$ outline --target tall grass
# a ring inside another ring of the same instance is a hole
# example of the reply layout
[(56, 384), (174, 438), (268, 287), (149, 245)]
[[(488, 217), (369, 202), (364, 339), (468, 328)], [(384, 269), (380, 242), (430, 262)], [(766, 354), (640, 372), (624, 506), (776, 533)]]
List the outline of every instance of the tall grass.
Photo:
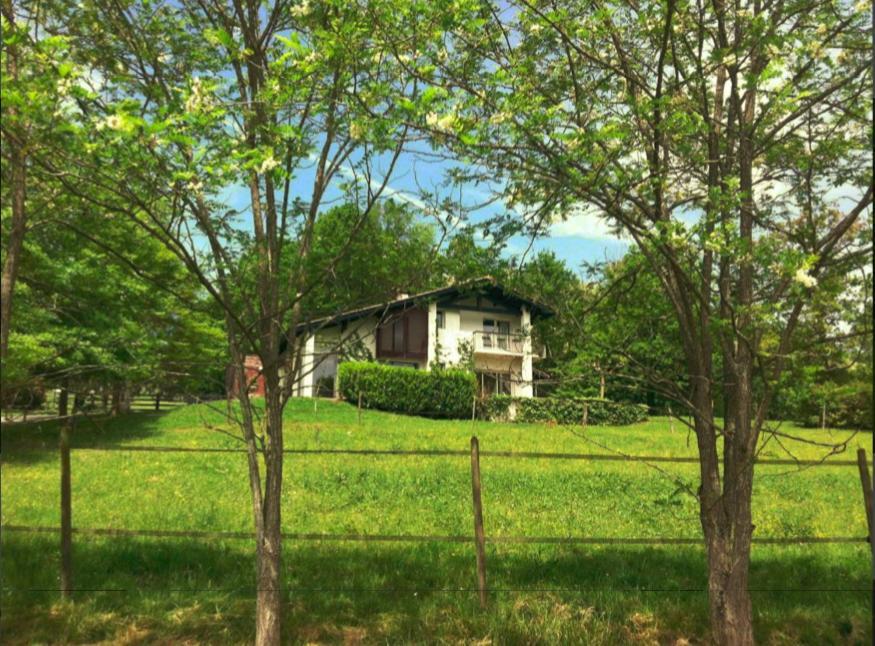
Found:
[[(491, 601), (486, 613), (477, 608), (473, 546), (467, 544), (311, 542), (287, 541), (285, 548), (286, 625), (289, 642), (466, 642), (490, 639), (495, 643), (637, 643), (708, 639), (704, 552), (700, 547), (489, 545), (487, 559)], [(16, 644), (37, 641), (177, 641), (243, 643), (250, 639), (254, 607), (252, 545), (247, 541), (75, 537), (75, 592), (72, 603), (59, 603), (57, 589), (57, 538), (52, 536), (3, 533), (3, 634)], [(198, 405), (157, 414), (78, 420), (73, 436), (73, 525), (135, 529), (252, 530), (244, 454), (102, 452), (101, 447), (142, 446), (235, 447), (240, 443), (217, 429), (232, 431), (221, 405)], [(685, 491), (698, 486), (695, 464), (660, 464), (665, 474), (638, 462), (600, 462), (482, 457), (486, 535), (637, 537), (700, 537), (696, 500)], [(387, 534), (471, 534), (470, 466), (466, 457), (288, 455), (282, 518), (288, 532)], [(472, 434), (479, 436), (482, 450), (645, 454), (694, 456), (695, 447), (682, 424), (659, 418), (632, 427), (575, 429), (552, 426), (437, 421), (365, 411), (360, 425), (355, 407), (331, 402), (294, 400), (286, 411), (288, 448), (465, 449)], [(865, 544), (754, 547), (752, 577), (759, 639), (780, 643), (867, 643), (871, 641), (870, 551)], [(864, 536), (866, 531), (857, 469), (835, 465), (805, 469), (758, 465), (754, 504), (756, 536)], [(53, 423), (5, 426), (2, 433), (2, 523), (55, 526), (59, 523), (57, 429)], [(763, 457), (817, 459), (823, 450), (809, 443), (765, 443)], [(844, 432), (783, 428), (805, 439), (850, 441), (846, 459), (872, 439)]]

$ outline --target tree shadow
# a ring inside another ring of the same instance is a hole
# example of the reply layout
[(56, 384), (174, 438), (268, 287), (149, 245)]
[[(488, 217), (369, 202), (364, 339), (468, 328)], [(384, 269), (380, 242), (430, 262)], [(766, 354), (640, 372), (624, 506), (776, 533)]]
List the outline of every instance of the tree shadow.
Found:
[[(490, 604), (485, 611), (478, 606), (473, 548), (471, 544), (367, 544), (286, 541), (284, 565), (284, 632), (286, 643), (385, 643), (460, 642), (490, 637), (495, 644), (610, 643), (655, 640), (666, 644), (682, 638), (697, 642), (708, 640), (708, 620), (704, 552), (688, 547), (642, 548), (613, 546), (583, 549), (558, 546), (490, 546), (487, 557)], [(58, 604), (56, 536), (4, 533), (2, 542), (3, 634), (14, 637), (8, 642), (125, 640), (133, 630), (135, 641), (249, 642), (252, 637), (255, 592), (253, 546), (246, 541), (215, 541), (75, 538), (73, 603)], [(866, 545), (849, 547), (846, 557), (818, 558), (811, 548), (755, 549), (751, 580), (759, 639), (792, 643), (871, 643), (871, 592)]]
[[(82, 415), (74, 417), (71, 435), (71, 448), (101, 448), (118, 446), (131, 441), (148, 437), (158, 432), (160, 419), (173, 411), (137, 412), (118, 416), (102, 415)], [(56, 419), (23, 422), (5, 423), (0, 426), (0, 454), (3, 462), (27, 464), (57, 459), (60, 430), (63, 422)]]

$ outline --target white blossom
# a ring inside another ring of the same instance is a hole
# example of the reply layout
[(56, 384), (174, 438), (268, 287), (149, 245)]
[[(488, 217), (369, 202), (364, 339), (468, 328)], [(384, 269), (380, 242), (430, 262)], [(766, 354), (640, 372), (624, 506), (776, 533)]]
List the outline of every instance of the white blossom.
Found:
[(200, 193), (203, 188), (203, 184), (200, 180), (196, 178), (191, 178), (187, 183), (187, 187), (192, 191), (196, 193)]
[(817, 279), (809, 274), (804, 268), (800, 267), (796, 272), (794, 276), (794, 280), (802, 285), (807, 288), (814, 288), (817, 284)]
[(300, 18), (305, 17), (310, 14), (313, 10), (309, 0), (303, 0), (303, 2), (291, 8), (290, 12), (294, 16)]
[(500, 111), (491, 115), (489, 119), (490, 123), (497, 125), (513, 120), (514, 115), (510, 112), (506, 111)]
[(211, 96), (208, 91), (204, 86), (200, 78), (195, 77), (192, 82), (191, 92), (185, 103), (185, 111), (191, 113), (197, 113), (207, 111), (213, 106), (213, 101)]
[(102, 130), (108, 128), (114, 130), (122, 130), (124, 126), (122, 118), (118, 115), (112, 114), (114, 115), (109, 115), (96, 123), (96, 130)]
[(272, 154), (265, 158), (259, 167), (258, 172), (262, 174), (269, 172), (279, 165), (281, 163), (274, 158)]
[(364, 135), (364, 127), (357, 122), (352, 122), (349, 129), (350, 137), (354, 140), (361, 140)]
[(458, 121), (458, 115), (454, 111), (443, 116), (439, 116), (433, 112), (429, 112), (426, 117), (426, 123), (428, 126), (437, 130), (448, 132), (454, 130), (455, 126)]
[(57, 83), (57, 93), (62, 96), (66, 96), (77, 82), (71, 77), (64, 77), (66, 78), (59, 79)]

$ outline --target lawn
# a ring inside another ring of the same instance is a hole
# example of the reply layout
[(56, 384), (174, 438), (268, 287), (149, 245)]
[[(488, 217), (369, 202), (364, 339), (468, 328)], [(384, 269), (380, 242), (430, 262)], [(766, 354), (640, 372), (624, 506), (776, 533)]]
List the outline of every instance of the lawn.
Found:
[[(491, 600), (486, 612), (478, 608), (471, 543), (290, 541), (285, 542), (286, 636), (289, 643), (585, 643), (589, 644), (702, 642), (707, 638), (704, 550), (696, 546), (572, 545), (491, 543), (486, 547)], [(60, 602), (57, 591), (57, 538), (53, 534), (2, 533), (2, 635), (4, 643), (54, 642), (246, 642), (251, 638), (254, 606), (252, 544), (246, 540), (74, 537), (75, 593), (71, 602)], [(159, 414), (137, 413), (118, 419), (80, 420), (74, 432), (72, 463), (74, 526), (134, 529), (250, 531), (252, 524), (243, 453), (171, 453), (98, 450), (118, 446), (238, 447), (240, 443), (215, 429), (230, 429), (221, 414), (204, 406), (190, 406)], [(643, 463), (482, 457), (484, 520), (488, 536), (699, 537), (697, 505), (682, 485), (697, 489), (695, 464), (659, 463), (664, 474)], [(290, 455), (286, 459), (283, 523), (287, 533), (471, 535), (470, 461), (466, 456)], [(520, 451), (695, 456), (695, 443), (683, 425), (660, 418), (630, 427), (575, 429), (553, 426), (429, 420), (365, 411), (359, 424), (356, 408), (343, 404), (296, 400), (287, 409), (286, 447), (313, 449), (468, 449), (470, 436), (478, 435), (482, 451)], [(871, 643), (871, 554), (866, 544), (755, 545), (752, 570), (757, 635), (763, 643)], [(846, 452), (815, 468), (759, 464), (754, 497), (754, 519), (757, 537), (866, 535), (857, 468), (829, 465), (829, 461), (854, 459), (857, 447), (871, 448), (871, 433), (853, 437)], [(46, 422), (4, 427), (2, 435), (2, 524), (53, 526), (59, 525), (57, 427)], [(823, 448), (782, 438), (762, 446), (763, 458), (821, 458)], [(850, 437), (847, 431), (801, 430), (785, 424), (781, 430), (813, 441), (838, 441)]]

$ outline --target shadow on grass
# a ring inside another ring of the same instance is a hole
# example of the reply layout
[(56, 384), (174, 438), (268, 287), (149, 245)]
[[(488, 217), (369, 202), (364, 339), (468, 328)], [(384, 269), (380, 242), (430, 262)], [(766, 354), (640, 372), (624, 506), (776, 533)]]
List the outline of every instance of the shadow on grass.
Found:
[[(158, 431), (158, 424), (161, 417), (168, 415), (171, 411), (145, 413), (131, 413), (116, 417), (105, 415), (84, 415), (75, 417), (71, 438), (71, 447), (78, 448), (109, 447), (150, 436)], [(0, 428), (0, 450), (3, 462), (30, 463), (57, 458), (61, 421), (54, 419), (28, 422), (4, 423)]]
[[(468, 642), (488, 637), (500, 644), (673, 642), (681, 637), (698, 643), (707, 639), (707, 601), (703, 550), (692, 548), (602, 548), (581, 550), (552, 546), (491, 547), (488, 556), (490, 604), (484, 612), (477, 603), (472, 546), (456, 544), (371, 544), (287, 542), (284, 557), (284, 632), (287, 643), (355, 643)], [(44, 535), (4, 534), (2, 548), (2, 626), (6, 643), (123, 641), (238, 643), (251, 641), (255, 598), (253, 548), (248, 542), (78, 538), (74, 549), (75, 591), (72, 602), (60, 603), (57, 591), (57, 539)], [(807, 548), (757, 548), (751, 575), (759, 639), (781, 643), (871, 644), (871, 594), (866, 546), (844, 546), (819, 558)]]

